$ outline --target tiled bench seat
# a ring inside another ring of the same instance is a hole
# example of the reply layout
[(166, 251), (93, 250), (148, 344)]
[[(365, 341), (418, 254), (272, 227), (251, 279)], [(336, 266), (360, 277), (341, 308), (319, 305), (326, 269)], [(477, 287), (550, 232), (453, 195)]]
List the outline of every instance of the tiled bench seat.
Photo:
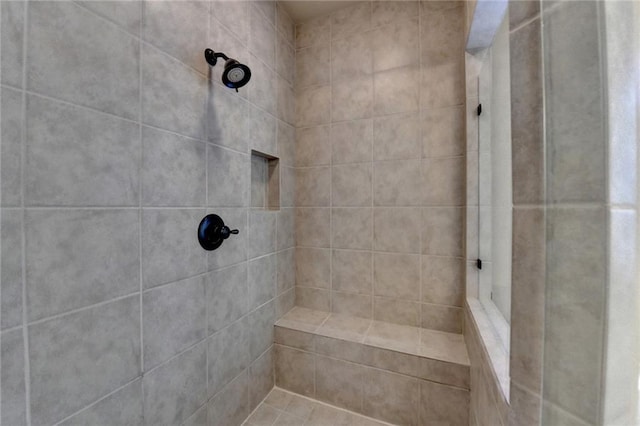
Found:
[(372, 417), (401, 425), (468, 425), (469, 383), (469, 361), (463, 335), (454, 334), (295, 307), (275, 324), (276, 362), (276, 383), (279, 387)]

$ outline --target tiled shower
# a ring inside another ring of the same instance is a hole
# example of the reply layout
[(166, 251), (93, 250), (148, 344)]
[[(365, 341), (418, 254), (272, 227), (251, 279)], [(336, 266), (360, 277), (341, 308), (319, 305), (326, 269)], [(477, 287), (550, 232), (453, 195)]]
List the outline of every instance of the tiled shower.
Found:
[[(511, 0), (506, 15), (510, 54), (513, 185), (513, 241), (510, 345), (504, 353), (476, 297), (483, 272), (478, 267), (479, 158), (478, 123), (480, 49), (471, 48), (471, 40), (482, 39), (499, 9), (504, 16), (507, 2), (454, 0), (307, 2), (317, 13), (301, 18), (293, 1), (0, 0), (0, 426), (247, 425), (410, 425), (414, 426), (634, 425), (638, 395), (637, 323), (620, 331), (636, 311), (636, 213), (637, 104), (640, 98), (638, 63), (640, 8), (631, 1), (540, 2)], [(234, 91), (221, 83), (225, 61), (211, 67), (202, 53), (209, 47), (250, 67), (251, 81)], [(199, 223), (213, 213), (237, 231), (211, 252), (199, 245)]]

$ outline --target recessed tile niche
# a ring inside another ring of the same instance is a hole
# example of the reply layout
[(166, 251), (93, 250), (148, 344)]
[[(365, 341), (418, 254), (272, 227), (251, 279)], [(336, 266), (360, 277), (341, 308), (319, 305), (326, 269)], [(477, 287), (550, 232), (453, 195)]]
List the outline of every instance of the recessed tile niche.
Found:
[(253, 150), (251, 152), (251, 207), (266, 210), (279, 210), (280, 206), (280, 190), (279, 167), (279, 158)]

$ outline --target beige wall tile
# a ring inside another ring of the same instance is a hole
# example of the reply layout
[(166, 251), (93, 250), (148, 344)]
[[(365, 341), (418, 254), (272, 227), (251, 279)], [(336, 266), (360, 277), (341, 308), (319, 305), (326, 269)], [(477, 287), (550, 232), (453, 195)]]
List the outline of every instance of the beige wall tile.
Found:
[(372, 318), (372, 296), (368, 295), (351, 293), (346, 293), (334, 291), (332, 294), (332, 312), (364, 318)]
[(329, 84), (330, 78), (330, 49), (328, 44), (326, 45), (319, 45), (297, 50), (296, 55), (296, 87), (299, 88)]
[(315, 397), (315, 360), (316, 356), (312, 353), (306, 352), (280, 345), (275, 345), (275, 361), (276, 383), (277, 386), (306, 396)]
[(314, 247), (329, 247), (330, 243), (330, 234), (328, 231), (330, 228), (330, 208), (298, 208), (296, 211), (296, 238), (299, 246)]
[(372, 172), (372, 168), (371, 164), (351, 164), (347, 165), (334, 166), (332, 169), (332, 181), (331, 194), (333, 206), (371, 206), (372, 188), (371, 189)]
[(382, 207), (380, 208), (374, 208), (374, 249), (379, 251), (394, 252), (417, 253), (420, 251), (420, 232), (421, 214), (421, 208), (404, 208)]
[(371, 76), (360, 76), (352, 79), (334, 82), (331, 87), (331, 117), (333, 122), (366, 118), (370, 118), (372, 114), (373, 102), (373, 80)]
[[(513, 200), (514, 204), (530, 204), (543, 202), (544, 192), (544, 148), (543, 133), (542, 64), (540, 22), (538, 20), (511, 34), (510, 38), (511, 50), (510, 56), (511, 68), (510, 76), (511, 82), (511, 118), (512, 140)], [(517, 4), (525, 4), (530, 2), (524, 1)]]
[(347, 81), (355, 77), (372, 75), (372, 66), (373, 62), (372, 49), (372, 41), (369, 33), (355, 33), (339, 40), (333, 41), (331, 45), (331, 71), (332, 82)]
[(364, 294), (371, 294), (372, 290), (371, 280), (372, 274), (372, 253), (368, 251), (333, 250), (332, 255), (332, 289), (339, 291)]
[(433, 157), (456, 156), (464, 155), (466, 145), (465, 132), (465, 106), (453, 106), (455, 107), (427, 109), (423, 114), (423, 131), (422, 136), (423, 156), (429, 158)]
[(420, 97), (423, 108), (442, 107), (460, 105), (464, 103), (465, 90), (464, 85), (464, 63), (461, 58), (460, 60), (439, 64), (428, 65), (423, 66), (420, 87)]
[(307, 287), (297, 286), (295, 290), (295, 305), (306, 308), (323, 311), (330, 311), (330, 302), (331, 294), (329, 290)]
[(372, 3), (372, 27), (374, 28), (385, 25), (392, 24), (396, 24), (409, 19), (414, 19), (419, 14), (418, 1), (376, 1)]
[(367, 347), (359, 343), (354, 342), (331, 337), (317, 336), (316, 339), (316, 349), (317, 353), (331, 357), (362, 364), (366, 361), (366, 353)]
[(331, 126), (332, 160), (334, 165), (339, 164), (358, 162), (366, 162), (371, 161), (373, 133), (372, 119), (370, 119), (334, 123)]
[(422, 253), (426, 254), (450, 256), (462, 256), (462, 247), (463, 209), (446, 207), (438, 208), (433, 208), (424, 208), (422, 211), (422, 219), (423, 223), (422, 234)]
[(361, 365), (345, 361), (330, 358), (318, 355), (316, 365), (316, 397), (321, 400), (343, 408), (358, 412), (362, 412), (363, 379), (364, 379), (365, 367)]
[(379, 160), (415, 159), (421, 155), (420, 129), (420, 122), (417, 113), (409, 113), (389, 116), (374, 119), (374, 129), (373, 160)]
[(419, 64), (420, 58), (418, 28), (418, 19), (411, 20), (376, 29), (366, 36), (371, 39), (373, 50), (373, 68), (374, 72), (384, 71), (407, 66), (411, 66)]
[(466, 197), (465, 186), (465, 175), (464, 171), (465, 161), (463, 157), (458, 157), (454, 158), (435, 158), (423, 160), (423, 186), (425, 194), (424, 199), (425, 205), (454, 206), (458, 206), (463, 204)]
[(469, 366), (426, 358), (419, 358), (418, 377), (434, 382), (450, 384), (451, 385), (466, 389), (470, 389), (470, 368)]
[(422, 301), (430, 303), (434, 303), (455, 306), (462, 306), (464, 294), (464, 283), (463, 279), (464, 267), (464, 263), (463, 259), (437, 256), (423, 256), (422, 261)]
[(433, 304), (421, 304), (421, 326), (424, 328), (452, 333), (462, 333), (462, 308)]
[(370, 29), (371, 23), (371, 7), (370, 2), (364, 2), (339, 10), (331, 15), (331, 35), (333, 40), (341, 38), (353, 33), (362, 32)]
[(421, 195), (423, 190), (421, 184), (421, 164), (419, 160), (399, 160), (395, 161), (376, 162), (374, 165), (374, 205), (379, 206), (410, 206), (421, 205)]
[(420, 75), (420, 68), (417, 66), (408, 66), (400, 68), (396, 68), (378, 72), (374, 76), (374, 90), (375, 94), (374, 115), (384, 115), (405, 112), (417, 111), (419, 106), (419, 91), (415, 89), (419, 87)]
[(420, 256), (415, 254), (374, 253), (374, 293), (378, 296), (384, 296), (409, 300), (416, 300), (419, 293), (420, 271)]
[(543, 336), (544, 332), (545, 262), (545, 227), (543, 207), (537, 208), (516, 208), (513, 212), (513, 251), (512, 274), (512, 311), (518, 315), (512, 315), (511, 322), (512, 335), (511, 340), (510, 375), (512, 380), (535, 392), (541, 392), (542, 374), (542, 364), (544, 340)]
[(307, 333), (289, 328), (275, 326), (274, 337), (274, 341), (275, 343), (311, 352), (315, 351), (314, 338), (314, 334), (310, 333)]
[(303, 23), (296, 26), (296, 46), (298, 49), (319, 44), (329, 43), (330, 39), (330, 30), (331, 20), (330, 16), (321, 16), (323, 17), (316, 18)]
[(330, 122), (331, 112), (331, 88), (328, 86), (312, 87), (300, 90), (296, 92), (295, 111), (297, 127), (313, 126)]
[(322, 249), (298, 247), (296, 250), (296, 285), (301, 286), (324, 288), (330, 288), (331, 269), (331, 254), (329, 249)]
[(332, 209), (332, 247), (344, 249), (352, 249), (371, 250), (373, 239), (373, 210), (370, 206), (365, 208), (336, 208)]
[(300, 168), (296, 169), (296, 206), (301, 207), (310, 207), (312, 206), (319, 207), (329, 206), (330, 202), (331, 182), (331, 171), (330, 167), (313, 167), (311, 168)]
[(445, 424), (453, 426), (465, 426), (469, 425), (468, 412), (469, 414), (469, 391), (434, 383), (427, 381), (420, 381), (420, 424), (430, 425)]
[(417, 302), (393, 298), (381, 297), (374, 297), (374, 319), (378, 321), (383, 321), (392, 323), (417, 327), (420, 326), (420, 304)]
[(298, 167), (310, 166), (327, 165), (331, 163), (331, 151), (330, 126), (317, 126), (315, 127), (302, 128), (296, 130), (295, 159), (295, 165)]
[(367, 367), (364, 385), (364, 412), (374, 417), (398, 424), (415, 426), (419, 424), (418, 413), (419, 381), (417, 379)]

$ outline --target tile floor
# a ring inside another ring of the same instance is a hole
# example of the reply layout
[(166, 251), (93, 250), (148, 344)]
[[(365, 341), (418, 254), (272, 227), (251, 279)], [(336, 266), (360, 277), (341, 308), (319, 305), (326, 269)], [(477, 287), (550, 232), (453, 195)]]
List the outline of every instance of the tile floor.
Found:
[(242, 426), (393, 426), (392, 424), (376, 420), (305, 397), (275, 387), (245, 422)]

